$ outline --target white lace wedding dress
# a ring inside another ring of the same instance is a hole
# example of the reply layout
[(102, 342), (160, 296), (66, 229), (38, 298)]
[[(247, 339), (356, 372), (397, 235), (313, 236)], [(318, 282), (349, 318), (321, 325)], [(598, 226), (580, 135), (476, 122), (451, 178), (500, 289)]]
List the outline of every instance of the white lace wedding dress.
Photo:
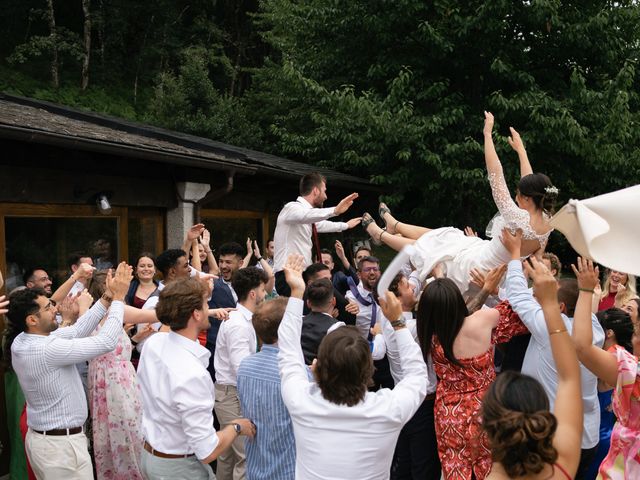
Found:
[(501, 230), (506, 226), (511, 232), (522, 228), (524, 240), (538, 240), (541, 247), (545, 247), (551, 230), (540, 236), (531, 228), (529, 212), (518, 207), (511, 197), (501, 170), (499, 173), (489, 173), (489, 180), (494, 201), (500, 213), (494, 218), (490, 240), (467, 236), (459, 229), (452, 227), (446, 227), (435, 229), (421, 236), (414, 244), (416, 252), (410, 259), (423, 281), (438, 263), (444, 264), (446, 277), (454, 281), (464, 296), (469, 289), (470, 270), (476, 268), (485, 272), (509, 261), (510, 255), (500, 240)]

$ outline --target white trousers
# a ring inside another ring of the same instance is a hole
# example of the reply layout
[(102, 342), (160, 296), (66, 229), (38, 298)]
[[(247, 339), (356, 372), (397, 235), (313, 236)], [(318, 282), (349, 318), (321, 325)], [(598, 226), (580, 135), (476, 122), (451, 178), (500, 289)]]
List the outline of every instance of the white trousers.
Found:
[(87, 438), (83, 432), (71, 435), (56, 436), (40, 434), (28, 429), (25, 440), (25, 449), (33, 470), (38, 480), (93, 480), (93, 472), (91, 458), (89, 454)]

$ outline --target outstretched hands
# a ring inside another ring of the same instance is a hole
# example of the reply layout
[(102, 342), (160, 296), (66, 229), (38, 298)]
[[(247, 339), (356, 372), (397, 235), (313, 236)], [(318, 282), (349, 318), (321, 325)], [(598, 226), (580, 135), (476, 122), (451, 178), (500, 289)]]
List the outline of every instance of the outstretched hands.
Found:
[(342, 199), (335, 208), (334, 211), (335, 215), (340, 215), (348, 210), (352, 206), (354, 201), (358, 198), (359, 194), (357, 193), (353, 193), (348, 196)]
[(120, 262), (113, 277), (111, 275), (111, 269), (107, 274), (106, 279), (107, 291), (112, 292), (112, 299), (115, 300), (123, 301), (128, 290), (131, 281), (133, 277), (132, 272), (132, 267), (125, 262)]
[(521, 255), (522, 235), (523, 233), (521, 229), (517, 229), (515, 233), (511, 233), (511, 231), (505, 227), (502, 231), (500, 239), (502, 243), (505, 248), (510, 254), (512, 259), (519, 259)]

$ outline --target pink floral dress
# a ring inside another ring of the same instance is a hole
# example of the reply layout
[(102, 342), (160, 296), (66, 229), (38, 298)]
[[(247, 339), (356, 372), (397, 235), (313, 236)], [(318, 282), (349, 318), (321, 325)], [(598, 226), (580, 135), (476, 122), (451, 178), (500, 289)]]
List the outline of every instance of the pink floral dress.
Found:
[(142, 444), (141, 422), (142, 416), (141, 395), (135, 371), (131, 362), (132, 345), (126, 332), (122, 330), (116, 347), (113, 351), (95, 358), (89, 362), (88, 376), (90, 409), (93, 427), (93, 445), (97, 480), (116, 480), (143, 479), (139, 466)]
[(610, 351), (616, 356), (618, 365), (618, 375), (617, 384), (613, 394), (613, 409), (617, 420), (613, 427), (609, 452), (601, 464), (598, 477), (600, 479), (623, 480), (640, 479), (640, 381), (638, 363), (638, 359), (621, 347), (616, 346)]

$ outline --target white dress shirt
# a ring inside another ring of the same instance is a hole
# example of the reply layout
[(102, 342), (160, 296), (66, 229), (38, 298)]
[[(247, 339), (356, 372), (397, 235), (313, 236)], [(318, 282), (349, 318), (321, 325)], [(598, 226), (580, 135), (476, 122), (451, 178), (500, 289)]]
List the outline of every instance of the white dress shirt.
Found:
[(287, 203), (279, 213), (274, 236), (274, 245), (275, 249), (274, 260), (274, 273), (283, 270), (288, 255), (292, 253), (303, 255), (305, 267), (313, 263), (312, 246), (312, 224), (315, 223), (318, 233), (340, 232), (348, 229), (348, 224), (344, 222), (332, 222), (327, 220), (335, 215), (335, 207), (323, 208), (314, 208), (302, 197), (298, 197), (296, 201)]
[(217, 336), (214, 360), (216, 384), (237, 386), (237, 372), (242, 360), (248, 356), (257, 352), (257, 338), (252, 323), (252, 312), (238, 302), (237, 310), (229, 312), (229, 319), (222, 322)]
[[(396, 385), (403, 379), (401, 359), (401, 353), (394, 338), (394, 330), (390, 323), (383, 313), (380, 319), (383, 335), (385, 339), (386, 353), (390, 367), (390, 371)], [(437, 378), (430, 354), (427, 363), (427, 377), (428, 381), (427, 388), (427, 395), (435, 393), (437, 385)], [(413, 317), (412, 312), (402, 312), (407, 328), (410, 332), (416, 343), (419, 343), (417, 333), (417, 322)]]
[(386, 389), (366, 393), (363, 401), (352, 407), (334, 404), (323, 397), (317, 384), (308, 378), (300, 343), (302, 322), (303, 300), (290, 298), (278, 332), (279, 358), (279, 367), (282, 383), (282, 398), (292, 418), (296, 445), (296, 480), (366, 479), (371, 480), (388, 479), (395, 445), (402, 427), (414, 414), (426, 396), (427, 378), (426, 366), (419, 348), (406, 328), (396, 332), (396, 340), (402, 353), (403, 380), (392, 390)]
[(203, 459), (210, 455), (219, 443), (213, 424), (214, 389), (210, 374), (207, 370), (210, 352), (198, 343), (174, 332), (160, 332), (150, 337), (146, 343), (142, 353), (137, 373), (143, 400), (142, 432), (145, 439), (153, 448), (163, 453), (176, 454), (195, 454), (198, 459)]
[[(367, 339), (370, 333), (372, 314), (372, 305), (367, 306), (359, 302), (349, 289), (346, 293), (345, 298), (349, 301), (356, 302), (359, 307), (359, 312), (356, 316), (356, 326), (360, 331), (364, 338)], [(369, 301), (373, 301), (372, 292), (365, 289), (361, 280), (357, 286), (357, 290), (363, 298)], [(376, 321), (378, 321), (382, 311), (376, 303)]]
[[(520, 260), (511, 260), (508, 265), (506, 284), (507, 297), (512, 307), (531, 333), (531, 338), (523, 360), (522, 373), (532, 376), (540, 382), (549, 398), (551, 411), (553, 411), (558, 384), (558, 375), (550, 344), (548, 331), (542, 309), (531, 293), (524, 276)], [(596, 446), (599, 441), (600, 411), (597, 389), (597, 377), (580, 363), (582, 395), (584, 411), (584, 428), (582, 438), (582, 449), (588, 449)], [(601, 348), (605, 338), (604, 332), (596, 316), (592, 314), (593, 344)], [(573, 320), (562, 313), (562, 319), (570, 335), (573, 327)]]
[(113, 350), (116, 346), (123, 322), (124, 304), (118, 301), (112, 303), (108, 316), (103, 326), (95, 336), (90, 336), (107, 311), (100, 300), (72, 326), (59, 328), (47, 335), (20, 333), (11, 345), (12, 363), (27, 402), (27, 422), (30, 428), (40, 431), (81, 427), (87, 419), (87, 401), (81, 379), (75, 364), (80, 362), (84, 362)]

